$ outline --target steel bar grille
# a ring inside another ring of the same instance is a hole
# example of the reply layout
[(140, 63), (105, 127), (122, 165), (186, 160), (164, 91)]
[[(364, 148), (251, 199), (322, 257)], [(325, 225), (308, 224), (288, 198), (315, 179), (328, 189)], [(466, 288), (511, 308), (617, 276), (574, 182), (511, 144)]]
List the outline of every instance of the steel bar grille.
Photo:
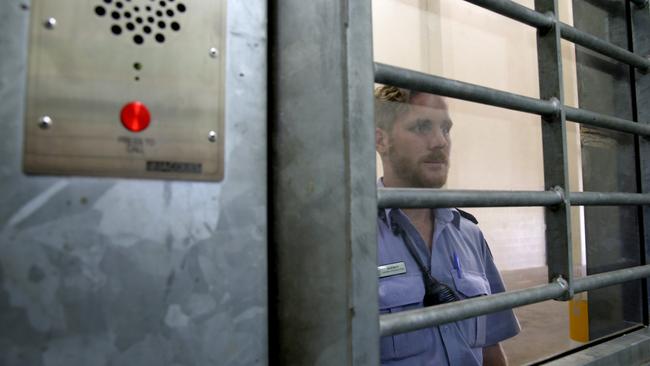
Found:
[[(637, 78), (650, 67), (650, 60), (558, 21), (557, 16), (557, 0), (535, 0), (535, 11), (508, 0), (465, 0), (471, 3), (520, 22), (538, 28), (537, 39), (540, 88), (540, 100), (503, 91), (387, 65), (375, 63), (375, 82), (540, 115), (542, 120), (545, 184), (549, 191), (486, 191), (382, 188), (378, 190), (378, 204), (380, 208), (394, 207), (411, 208), (434, 207), (455, 207), (546, 206), (547, 260), (549, 267), (549, 284), (541, 286), (426, 308), (380, 316), (381, 336), (405, 332), (551, 299), (569, 300), (575, 293), (603, 287), (650, 276), (650, 265), (646, 265), (608, 272), (576, 279), (572, 277), (572, 257), (569, 206), (577, 205), (650, 205), (650, 193), (595, 192), (568, 192), (565, 125), (565, 121), (569, 120), (592, 126), (650, 137), (650, 125), (563, 105), (562, 64), (559, 42), (562, 38), (637, 68)], [(644, 184), (650, 177), (650, 168), (641, 167)], [(650, 118), (650, 107), (640, 109), (639, 117)], [(640, 143), (641, 151), (650, 152), (650, 146), (645, 139)], [(631, 0), (639, 6), (645, 6), (647, 1)], [(650, 50), (650, 42), (643, 38), (645, 49)], [(648, 22), (648, 15), (644, 13), (642, 20)], [(650, 96), (646, 93), (642, 96), (647, 100)]]

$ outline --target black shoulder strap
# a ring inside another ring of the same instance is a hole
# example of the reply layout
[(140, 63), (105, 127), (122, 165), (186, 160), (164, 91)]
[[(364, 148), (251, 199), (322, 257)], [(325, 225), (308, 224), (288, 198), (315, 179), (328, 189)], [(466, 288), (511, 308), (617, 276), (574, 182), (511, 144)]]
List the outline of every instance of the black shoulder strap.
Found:
[(458, 209), (457, 209), (461, 216), (466, 219), (474, 223), (474, 224), (478, 224), (478, 220), (471, 214), (465, 211)]

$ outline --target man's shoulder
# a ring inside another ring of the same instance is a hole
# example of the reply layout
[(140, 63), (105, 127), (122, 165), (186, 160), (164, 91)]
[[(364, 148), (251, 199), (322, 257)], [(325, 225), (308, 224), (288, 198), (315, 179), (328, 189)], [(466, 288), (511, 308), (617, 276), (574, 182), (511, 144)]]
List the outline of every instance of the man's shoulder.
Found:
[(467, 240), (477, 245), (482, 245), (484, 240), (483, 239), (483, 233), (478, 225), (478, 221), (475, 216), (468, 212), (458, 209), (453, 209), (458, 212), (457, 220), (457, 225), (458, 226), (454, 225), (461, 235)]
[(464, 211), (460, 209), (456, 208), (456, 209), (459, 213), (461, 217), (471, 222), (475, 225), (478, 225), (478, 221), (475, 216), (474, 216), (468, 212)]

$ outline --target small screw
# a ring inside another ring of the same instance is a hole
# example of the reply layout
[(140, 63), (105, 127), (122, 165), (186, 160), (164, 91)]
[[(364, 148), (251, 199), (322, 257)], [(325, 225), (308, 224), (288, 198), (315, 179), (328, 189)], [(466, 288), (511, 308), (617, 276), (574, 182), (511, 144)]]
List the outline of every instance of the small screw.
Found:
[(208, 135), (208, 138), (210, 142), (215, 142), (217, 137), (217, 133), (214, 131), (210, 131)]
[(40, 116), (38, 123), (39, 127), (44, 130), (47, 129), (49, 129), (53, 123), (53, 121), (51, 117), (46, 115), (41, 117)]
[(212, 48), (209, 49), (209, 56), (212, 58), (217, 58), (219, 54), (219, 52), (217, 48), (212, 47)]
[(57, 22), (57, 21), (55, 18), (51, 17), (45, 21), (44, 26), (48, 29), (52, 29), (56, 26)]

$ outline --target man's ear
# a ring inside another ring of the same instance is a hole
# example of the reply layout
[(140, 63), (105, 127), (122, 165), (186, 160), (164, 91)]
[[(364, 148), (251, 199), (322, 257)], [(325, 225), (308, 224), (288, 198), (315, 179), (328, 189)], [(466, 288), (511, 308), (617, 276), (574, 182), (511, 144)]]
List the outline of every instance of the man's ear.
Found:
[(378, 153), (382, 156), (386, 153), (388, 152), (389, 146), (389, 137), (387, 132), (380, 128), (376, 128), (375, 131), (375, 135), (376, 149)]

